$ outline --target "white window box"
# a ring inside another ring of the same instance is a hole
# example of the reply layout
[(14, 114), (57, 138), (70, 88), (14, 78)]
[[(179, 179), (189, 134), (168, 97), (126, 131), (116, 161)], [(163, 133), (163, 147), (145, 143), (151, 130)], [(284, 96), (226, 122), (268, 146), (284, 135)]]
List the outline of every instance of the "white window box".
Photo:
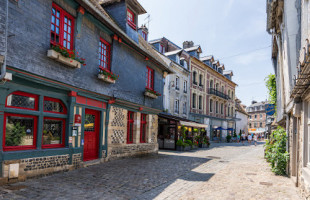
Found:
[(98, 79), (99, 79), (108, 83), (115, 84), (116, 81), (110, 78), (109, 77), (102, 74), (98, 74)]
[(57, 61), (71, 67), (76, 68), (81, 68), (81, 63), (73, 59), (69, 58), (67, 58), (63, 56), (59, 53), (54, 50), (50, 49), (49, 51), (48, 49), (47, 55), (48, 57)]
[(151, 98), (156, 99), (158, 98), (158, 96), (147, 91), (146, 92), (145, 90), (144, 95)]

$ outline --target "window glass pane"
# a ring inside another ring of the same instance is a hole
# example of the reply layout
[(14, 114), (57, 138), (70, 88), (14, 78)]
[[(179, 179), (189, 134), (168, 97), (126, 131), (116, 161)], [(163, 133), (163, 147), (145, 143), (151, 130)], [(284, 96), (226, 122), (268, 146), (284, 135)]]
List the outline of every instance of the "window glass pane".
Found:
[(58, 10), (57, 12), (57, 18), (61, 17), (60, 16), (60, 12)]
[(54, 31), (55, 31), (55, 27), (52, 23), (51, 25), (51, 30)]
[(59, 19), (56, 19), (56, 25), (59, 26)]
[(28, 117), (8, 116), (6, 118), (6, 125), (5, 142), (5, 146), (25, 146), (29, 145), (32, 146), (33, 144), (34, 124), (34, 118)]
[(62, 113), (64, 112), (64, 108), (62, 104), (59, 102), (45, 100), (44, 103), (44, 111), (51, 112), (57, 112)]
[(85, 120), (84, 131), (89, 132), (94, 132), (95, 130), (95, 115), (87, 114), (85, 116)]
[(52, 16), (52, 23), (55, 23), (55, 16)]
[(56, 27), (56, 34), (59, 34), (59, 29), (60, 28)]
[(30, 109), (35, 109), (35, 100), (37, 100), (33, 97), (24, 96), (16, 94), (10, 94), (7, 98), (7, 106), (10, 106), (23, 108)]
[(57, 14), (56, 13), (55, 9), (53, 7), (52, 10), (53, 15)]
[(62, 139), (63, 129), (64, 125), (62, 120), (52, 119), (44, 119), (43, 136), (43, 145), (56, 144), (61, 144), (63, 143)]

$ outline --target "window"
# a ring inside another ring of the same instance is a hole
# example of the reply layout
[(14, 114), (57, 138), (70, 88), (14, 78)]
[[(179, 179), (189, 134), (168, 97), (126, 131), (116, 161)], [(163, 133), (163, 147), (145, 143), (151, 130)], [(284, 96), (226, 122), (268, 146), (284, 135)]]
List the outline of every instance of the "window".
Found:
[(129, 144), (133, 143), (133, 135), (134, 129), (133, 131), (134, 127), (134, 112), (128, 111), (127, 127), (127, 144)]
[(102, 71), (103, 70), (111, 71), (111, 46), (108, 42), (101, 38), (100, 37), (99, 48), (99, 67)]
[(143, 37), (146, 42), (147, 40), (147, 33), (144, 31), (142, 31), (142, 37)]
[(222, 91), (221, 91), (224, 95), (224, 86), (222, 86)]
[[(21, 150), (34, 149), (36, 148), (38, 121), (39, 117), (27, 114), (24, 115), (25, 111), (21, 111), (21, 114), (18, 114), (19, 110), (38, 110), (38, 115), (43, 115), (43, 125), (42, 144), (42, 148), (50, 148), (65, 147), (65, 135), (66, 119), (67, 109), (63, 102), (59, 99), (48, 97), (43, 97), (43, 105), (39, 110), (38, 104), (39, 95), (36, 95), (18, 91), (11, 94), (7, 96), (6, 103), (6, 107), (11, 108), (15, 108), (16, 114), (6, 112), (4, 115), (5, 120), (4, 123), (4, 128), (5, 126), (3, 137), (4, 143), (4, 147), (3, 147), (5, 151), (16, 150)], [(49, 113), (54, 113), (58, 116), (53, 118), (45, 116)]]
[(260, 114), (260, 118), (261, 120), (263, 116), (261, 115), (263, 114)]
[(146, 127), (147, 124), (146, 119), (147, 115), (145, 114), (141, 114), (141, 118), (140, 127), (141, 125), (140, 130), (140, 143), (145, 143), (146, 141), (146, 129), (147, 125)]
[(257, 115), (255, 115), (255, 119), (257, 119)]
[(254, 128), (257, 128), (257, 124), (255, 122), (254, 124)]
[(213, 101), (214, 100), (210, 99), (210, 111), (212, 114), (213, 110)]
[(129, 9), (127, 9), (127, 21), (129, 26), (135, 30), (136, 30), (135, 17), (134, 13)]
[(202, 107), (202, 96), (199, 96), (199, 108), (201, 111)]
[(3, 136), (4, 140), (4, 148), (3, 146), (4, 151), (11, 150), (16, 150), (35, 149), (36, 145), (37, 123), (37, 117), (34, 116), (17, 114), (5, 113), (4, 116), (5, 121), (4, 122), (4, 126), (5, 128)]
[(179, 100), (176, 100), (175, 103), (175, 113), (177, 113), (178, 115), (179, 111)]
[(252, 128), (252, 124), (250, 122), (249, 124), (249, 128)]
[(179, 77), (176, 77), (176, 85), (175, 89), (178, 90), (179, 90)]
[(231, 98), (234, 99), (234, 92), (232, 90), (231, 94)]
[(213, 88), (213, 80), (210, 80), (210, 88)]
[(193, 99), (192, 106), (194, 108), (196, 108), (196, 94), (193, 94), (192, 101)]
[(183, 104), (183, 114), (185, 114), (186, 116), (187, 112), (187, 105), (185, 101)]
[(161, 43), (159, 47), (159, 52), (163, 54), (165, 53), (165, 48)]
[(203, 75), (200, 74), (199, 77), (199, 86), (203, 86)]
[(219, 83), (216, 83), (216, 88), (215, 86), (216, 91), (219, 91)]
[(263, 127), (262, 123), (261, 121), (260, 125), (261, 129)]
[(147, 79), (146, 84), (146, 88), (153, 90), (154, 90), (154, 70), (148, 67), (147, 68), (147, 73), (146, 77), (147, 77), (146, 81)]
[(16, 108), (21, 109), (34, 110), (38, 110), (38, 95), (28, 94), (30, 93), (21, 92), (17, 91), (19, 92), (15, 92), (9, 95), (8, 96), (6, 102), (6, 107)]
[(223, 108), (224, 106), (222, 102), (221, 107), (221, 113), (223, 116), (224, 112), (223, 114)]
[(187, 81), (184, 81), (184, 93), (187, 93)]
[(51, 28), (51, 44), (54, 45), (60, 45), (70, 50), (74, 49), (73, 48), (74, 19), (72, 16), (55, 4), (53, 3), (52, 9)]
[(216, 101), (216, 106), (215, 104), (216, 108), (216, 113), (218, 113), (218, 101)]
[(176, 55), (176, 63), (180, 64), (180, 59), (179, 55)]
[(186, 60), (184, 60), (183, 63), (184, 68), (187, 69), (188, 69), (188, 65)]
[(228, 96), (230, 99), (230, 90), (228, 90)]
[(44, 97), (44, 112), (59, 113), (66, 114), (67, 112), (65, 105), (63, 104), (61, 100), (48, 97)]
[(234, 112), (233, 107), (231, 107), (231, 114), (233, 118)]
[(227, 111), (228, 109), (228, 116), (230, 116), (230, 107), (228, 107)]
[(195, 70), (193, 73), (193, 84), (197, 85), (197, 79), (196, 81), (197, 76), (197, 72)]

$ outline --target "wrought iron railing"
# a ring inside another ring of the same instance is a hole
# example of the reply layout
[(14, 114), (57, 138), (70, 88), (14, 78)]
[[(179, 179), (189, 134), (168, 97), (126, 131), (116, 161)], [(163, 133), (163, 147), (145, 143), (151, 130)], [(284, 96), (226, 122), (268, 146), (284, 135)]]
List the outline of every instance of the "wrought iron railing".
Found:
[(231, 98), (227, 95), (213, 88), (209, 88), (208, 91), (209, 94), (212, 94), (227, 100)]

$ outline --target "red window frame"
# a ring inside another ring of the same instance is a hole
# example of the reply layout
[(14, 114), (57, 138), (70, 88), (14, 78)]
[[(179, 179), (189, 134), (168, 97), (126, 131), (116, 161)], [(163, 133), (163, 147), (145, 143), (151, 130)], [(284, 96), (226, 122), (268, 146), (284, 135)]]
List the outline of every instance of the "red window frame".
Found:
[[(135, 30), (136, 30), (135, 17), (135, 13), (134, 15), (133, 11), (131, 11), (128, 7), (127, 10), (127, 21), (129, 26)], [(132, 16), (129, 15), (130, 13), (131, 15)]]
[[(50, 28), (51, 35), (51, 39), (50, 41), (52, 45), (59, 45), (66, 48), (70, 50), (73, 50), (74, 32), (75, 29), (74, 28), (75, 21), (73, 16), (72, 16), (56, 4), (54, 3), (52, 4), (51, 17), (51, 30)], [(58, 18), (56, 13), (56, 15), (53, 14), (53, 9), (60, 12), (60, 16)], [(65, 17), (67, 17), (70, 21), (71, 19), (71, 25), (65, 22)], [(70, 36), (70, 38), (69, 45), (70, 43), (69, 49), (67, 44), (68, 42), (68, 36)], [(56, 35), (60, 36), (59, 37), (59, 42), (56, 42)], [(68, 32), (68, 29), (69, 25), (71, 29), (71, 33)], [(59, 28), (59, 34), (56, 33), (56, 28)], [(59, 21), (59, 27), (56, 23), (57, 18)], [(54, 31), (52, 30), (52, 26), (55, 26)], [(53, 17), (55, 17), (55, 21), (53, 24)], [(65, 25), (67, 25), (67, 30), (65, 30)], [(53, 41), (52, 34), (54, 34), (54, 39)], [(64, 45), (64, 42), (66, 42), (66, 45)]]
[(148, 67), (147, 68), (147, 72), (146, 77), (147, 75), (146, 80), (146, 88), (152, 90), (154, 90), (154, 70)]
[[(128, 111), (127, 127), (127, 144), (132, 144), (133, 142), (133, 136), (134, 130), (133, 128), (131, 133), (130, 129), (130, 125), (132, 125), (133, 127), (134, 123), (134, 112), (130, 111)], [(130, 118), (131, 114), (133, 114), (133, 118)], [(132, 140), (130, 140), (130, 135), (132, 136)]]
[[(5, 106), (9, 108), (23, 109), (26, 110), (38, 110), (38, 95), (28, 93), (19, 91), (15, 91), (17, 92), (14, 92), (8, 95), (6, 99)], [(15, 94), (16, 95), (28, 97), (35, 98), (35, 106), (33, 107), (36, 107), (32, 109), (30, 108), (19, 107), (13, 106), (8, 106), (7, 102), (8, 96), (13, 95)]]
[[(104, 40), (105, 39), (100, 38), (99, 49), (99, 68), (102, 70), (106, 70), (111, 71), (111, 44)], [(104, 61), (104, 57), (106, 57), (106, 61)], [(104, 51), (107, 54), (105, 55), (104, 56)], [(104, 65), (105, 63), (107, 67), (104, 67)], [(105, 47), (107, 48), (104, 48)]]
[[(9, 151), (24, 150), (35, 149), (36, 147), (37, 141), (37, 132), (38, 118), (37, 116), (27, 115), (20, 114), (4, 113), (3, 133), (3, 150), (5, 151)], [(7, 146), (5, 145), (6, 131), (6, 120), (7, 116), (8, 116), (22, 117), (33, 118), (34, 122), (33, 133), (33, 145), (23, 146)]]
[(67, 114), (67, 109), (63, 102), (59, 99), (48, 97), (44, 97), (44, 101), (51, 101), (60, 103), (63, 107), (63, 112), (56, 112), (50, 111), (46, 111), (44, 107), (44, 102), (43, 105), (43, 111), (45, 112), (52, 113), (63, 114)]
[[(140, 129), (140, 143), (146, 143), (146, 126), (147, 122), (146, 119), (147, 115), (145, 114), (141, 114)], [(145, 120), (143, 119), (145, 116)]]
[(66, 126), (66, 120), (61, 118), (60, 118), (44, 117), (43, 120), (43, 128), (44, 126), (44, 120), (46, 119), (55, 120), (62, 121), (63, 125), (62, 130), (63, 128), (62, 133), (62, 143), (60, 144), (51, 144), (43, 145), (43, 133), (42, 136), (42, 148), (56, 148), (65, 147), (65, 137), (66, 133), (65, 135), (66, 131), (65, 132), (66, 128), (65, 130)]
[(144, 31), (142, 31), (142, 36), (145, 40), (146, 42), (147, 40), (147, 33)]
[(164, 54), (165, 53), (165, 49), (164, 45), (160, 44), (160, 53)]

